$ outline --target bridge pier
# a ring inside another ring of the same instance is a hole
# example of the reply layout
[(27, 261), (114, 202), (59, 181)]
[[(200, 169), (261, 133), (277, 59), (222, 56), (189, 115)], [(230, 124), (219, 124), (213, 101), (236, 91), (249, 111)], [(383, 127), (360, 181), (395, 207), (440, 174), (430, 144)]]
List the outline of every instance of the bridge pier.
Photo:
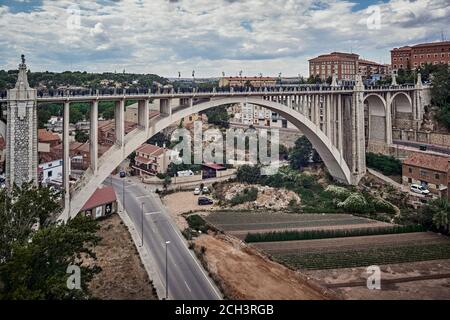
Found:
[(125, 132), (124, 122), (125, 118), (125, 99), (121, 99), (121, 100), (116, 102), (115, 109), (115, 126), (116, 142), (115, 140), (116, 145), (122, 148), (123, 148), (124, 144)]
[(357, 75), (357, 79), (352, 98), (351, 110), (352, 122), (352, 165), (351, 169), (352, 177), (352, 184), (357, 185), (366, 172), (366, 165), (365, 156), (366, 152), (365, 147), (365, 138), (364, 115), (364, 84), (363, 86), (361, 75)]
[(172, 115), (171, 114), (170, 99), (160, 99), (160, 111), (161, 115), (168, 116)]
[(149, 100), (147, 99), (145, 100), (139, 100), (138, 103), (138, 125), (141, 130), (145, 130), (147, 133), (149, 126)]
[(94, 174), (97, 172), (98, 168), (98, 100), (94, 100), (91, 105), (90, 116), (90, 145), (89, 143), (90, 151), (90, 166)]
[(69, 139), (70, 133), (69, 128), (70, 118), (70, 102), (64, 102), (63, 111), (63, 178), (64, 200), (64, 209), (63, 216), (69, 219), (70, 215), (70, 202), (71, 198), (70, 189), (70, 171), (71, 167), (70, 154), (70, 143)]

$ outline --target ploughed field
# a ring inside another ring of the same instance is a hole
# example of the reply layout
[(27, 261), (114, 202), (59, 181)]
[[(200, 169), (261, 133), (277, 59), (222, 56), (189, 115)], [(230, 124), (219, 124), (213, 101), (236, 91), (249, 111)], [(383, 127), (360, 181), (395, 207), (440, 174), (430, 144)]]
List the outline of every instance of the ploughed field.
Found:
[(255, 247), (267, 253), (275, 260), (296, 269), (308, 269), (313, 270), (347, 268), (433, 260), (450, 259), (450, 241), (448, 237), (428, 232), (416, 232), (422, 230), (416, 226), (400, 226), (356, 216), (349, 214), (296, 214), (269, 212), (254, 213), (250, 212), (224, 212), (214, 212), (205, 217), (208, 223), (229, 234), (251, 243)]
[(252, 244), (256, 247), (269, 254), (276, 260), (297, 269), (323, 269), (346, 268), (364, 266), (411, 262), (444, 259), (450, 259), (450, 240), (446, 237), (427, 232), (419, 232), (417, 233), (410, 233), (354, 237), (293, 241), (263, 242)]
[(206, 218), (207, 222), (219, 229), (239, 238), (244, 240), (248, 233), (258, 233), (275, 232), (289, 230), (335, 230), (342, 229), (342, 230), (359, 228), (372, 228), (389, 226), (390, 224), (361, 217), (354, 216), (350, 214), (293, 214), (270, 212), (257, 213), (247, 212), (233, 212), (219, 211), (209, 214)]

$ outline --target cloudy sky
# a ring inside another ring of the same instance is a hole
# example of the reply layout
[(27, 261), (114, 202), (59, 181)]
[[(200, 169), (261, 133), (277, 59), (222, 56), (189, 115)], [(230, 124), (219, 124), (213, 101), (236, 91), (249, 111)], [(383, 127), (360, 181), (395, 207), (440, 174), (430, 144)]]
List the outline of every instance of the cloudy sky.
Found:
[(388, 1), (320, 0), (105, 0), (91, 1), (39, 0), (0, 0), (0, 69), (15, 69), (23, 52), (27, 57), (27, 62), (32, 71), (44, 71), (85, 70), (89, 72), (120, 71), (143, 73), (154, 73), (175, 78), (180, 70), (182, 77), (190, 77), (193, 69), (198, 77), (236, 75), (241, 69), (244, 75), (276, 75), (280, 72), (285, 76), (308, 75), (308, 60), (316, 55), (333, 51), (354, 51), (364, 58), (385, 63), (390, 61), (389, 50), (395, 47), (440, 39), (443, 31), (446, 38), (450, 39), (450, 0), (392, 0)]

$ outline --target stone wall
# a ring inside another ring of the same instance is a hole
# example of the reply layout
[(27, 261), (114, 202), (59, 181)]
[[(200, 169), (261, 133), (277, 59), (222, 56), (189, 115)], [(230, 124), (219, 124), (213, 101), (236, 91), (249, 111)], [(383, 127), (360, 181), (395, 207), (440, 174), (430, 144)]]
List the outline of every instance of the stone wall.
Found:
[(374, 140), (385, 141), (386, 139), (386, 120), (384, 116), (379, 116), (371, 115), (370, 118), (370, 140)]
[(424, 143), (429, 144), (439, 145), (447, 147), (450, 147), (450, 134), (432, 132), (413, 130), (409, 130), (393, 129), (393, 139), (396, 140), (411, 141)]

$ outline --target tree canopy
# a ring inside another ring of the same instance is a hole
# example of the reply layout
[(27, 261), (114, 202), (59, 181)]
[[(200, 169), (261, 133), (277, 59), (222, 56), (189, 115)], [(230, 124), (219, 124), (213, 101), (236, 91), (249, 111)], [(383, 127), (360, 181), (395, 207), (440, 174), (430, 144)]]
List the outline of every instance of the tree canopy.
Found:
[[(55, 214), (60, 210), (59, 201), (60, 195), (48, 188), (39, 188), (29, 184), (25, 184), (21, 187), (15, 186), (10, 192), (6, 189), (0, 190), (0, 199), (2, 204), (0, 210), (0, 299), (84, 299), (90, 296), (87, 286), (94, 274), (100, 271), (95, 265), (82, 264), (85, 259), (96, 259), (92, 249), (100, 239), (95, 235), (98, 228), (97, 222), (91, 219), (79, 216), (65, 224), (58, 224), (53, 222)], [(69, 276), (66, 269), (71, 265), (80, 267), (80, 289), (70, 290), (67, 285)]]

